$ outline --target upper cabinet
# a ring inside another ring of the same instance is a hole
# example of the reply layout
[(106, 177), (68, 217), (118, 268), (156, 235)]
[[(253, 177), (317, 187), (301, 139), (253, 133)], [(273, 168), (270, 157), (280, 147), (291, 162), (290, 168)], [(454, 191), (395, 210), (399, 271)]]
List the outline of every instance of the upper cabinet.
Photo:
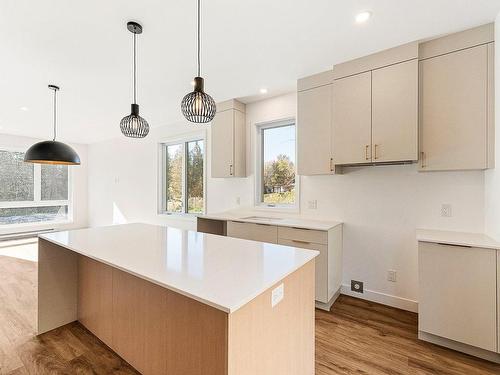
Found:
[(334, 169), (331, 152), (331, 144), (332, 100), (332, 71), (329, 71), (298, 80), (297, 87), (298, 92), (297, 97), (297, 157), (298, 161), (297, 166), (299, 175), (313, 175), (334, 173)]
[(418, 61), (416, 59), (389, 66), (372, 71), (372, 157), (374, 162), (384, 162), (413, 161), (418, 160)]
[(246, 130), (245, 105), (237, 100), (230, 100), (217, 104), (217, 113), (211, 124), (211, 177), (217, 178), (236, 177), (246, 177)]
[(424, 171), (485, 169), (493, 167), (493, 123), (494, 119), (493, 108), (494, 83), (493, 76), (493, 25), (484, 26), (424, 43), (420, 47), (421, 156), (420, 170)]
[(413, 43), (334, 66), (333, 101), (333, 132), (332, 136), (334, 164), (342, 165), (409, 162), (418, 160), (418, 43)]
[(372, 88), (371, 77), (371, 72), (367, 72), (335, 80), (333, 86), (333, 131), (332, 135), (333, 153), (333, 163), (342, 165), (345, 164), (370, 163), (372, 159), (371, 142), (371, 114), (372, 110), (371, 95)]

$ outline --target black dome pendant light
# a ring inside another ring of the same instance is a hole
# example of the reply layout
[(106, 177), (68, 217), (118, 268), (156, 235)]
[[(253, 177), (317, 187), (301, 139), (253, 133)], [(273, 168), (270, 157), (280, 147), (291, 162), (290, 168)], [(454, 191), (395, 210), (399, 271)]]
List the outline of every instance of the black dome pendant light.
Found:
[(198, 0), (198, 37), (197, 46), (198, 68), (198, 76), (194, 78), (194, 91), (187, 94), (183, 99), (181, 103), (181, 110), (185, 118), (189, 121), (195, 123), (206, 123), (211, 121), (214, 117), (216, 113), (216, 104), (212, 97), (204, 92), (204, 80), (200, 75), (200, 0)]
[(54, 91), (54, 102), (53, 125), (54, 127), (53, 140), (38, 142), (30, 147), (25, 154), (24, 161), (26, 162), (42, 164), (69, 165), (80, 165), (80, 158), (73, 148), (61, 142), (56, 141), (56, 116), (57, 118), (56, 95), (60, 87), (53, 85), (49, 85), (48, 88)]
[(131, 114), (123, 118), (120, 123), (120, 127), (121, 131), (125, 136), (133, 138), (143, 138), (147, 136), (149, 132), (149, 126), (147, 121), (143, 118), (139, 116), (139, 106), (136, 102), (136, 35), (142, 33), (142, 25), (131, 21), (127, 23), (127, 28), (133, 35), (133, 97), (134, 101), (131, 107)]

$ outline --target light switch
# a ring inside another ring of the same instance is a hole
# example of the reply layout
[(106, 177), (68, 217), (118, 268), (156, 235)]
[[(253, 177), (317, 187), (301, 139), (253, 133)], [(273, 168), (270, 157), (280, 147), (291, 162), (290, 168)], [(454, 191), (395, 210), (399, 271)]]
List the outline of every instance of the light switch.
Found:
[(277, 304), (281, 302), (281, 301), (284, 297), (284, 284), (282, 283), (272, 291), (271, 301), (272, 307), (275, 307)]

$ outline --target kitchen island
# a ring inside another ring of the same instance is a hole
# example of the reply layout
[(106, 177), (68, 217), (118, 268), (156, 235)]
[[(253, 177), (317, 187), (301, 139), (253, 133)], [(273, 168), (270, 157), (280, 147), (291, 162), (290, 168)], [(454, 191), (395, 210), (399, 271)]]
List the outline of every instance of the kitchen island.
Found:
[(273, 374), (305, 375), (314, 373), (314, 259), (319, 253), (315, 251), (145, 224), (127, 224), (114, 226), (43, 234), (39, 241), (38, 334), (77, 320), (143, 374), (189, 374), (220, 375)]

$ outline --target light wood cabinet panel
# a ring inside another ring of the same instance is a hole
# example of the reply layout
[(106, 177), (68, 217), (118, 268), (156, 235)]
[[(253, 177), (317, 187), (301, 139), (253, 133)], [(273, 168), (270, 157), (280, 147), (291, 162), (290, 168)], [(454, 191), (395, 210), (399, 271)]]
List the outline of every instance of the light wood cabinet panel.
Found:
[(246, 177), (246, 126), (245, 121), (244, 105), (234, 100), (231, 100), (217, 105), (219, 110), (211, 123), (211, 177), (217, 178), (242, 177)]
[(297, 125), (297, 157), (298, 161), (297, 166), (299, 175), (311, 175), (328, 174), (333, 172), (333, 166), (331, 162), (332, 101), (332, 84), (329, 84), (303, 91), (299, 91), (297, 95), (297, 114), (298, 118)]
[(421, 170), (455, 170), (484, 169), (488, 167), (488, 143), (487, 139), (488, 117), (488, 81), (493, 77), (488, 77), (488, 45), (481, 45), (475, 47), (427, 59), (420, 62), (421, 144), (422, 157), (421, 164)]
[(78, 320), (107, 345), (111, 345), (112, 339), (112, 334), (111, 325), (108, 323), (112, 316), (112, 268), (104, 264), (83, 256), (78, 256)]
[(226, 110), (228, 111), (218, 112), (211, 123), (211, 177), (232, 177), (231, 172), (233, 161), (234, 149), (233, 151), (234, 137), (233, 110)]
[(372, 161), (371, 142), (371, 72), (367, 72), (333, 81), (333, 129), (332, 134), (333, 156), (335, 164), (350, 164), (369, 163)]
[(495, 43), (489, 43), (488, 46), (488, 109), (487, 117), (488, 117), (487, 133), (488, 161), (488, 168), (495, 168), (495, 73), (494, 75), (495, 67), (495, 63), (494, 59), (495, 53)]
[(390, 162), (418, 160), (418, 59), (393, 65), (372, 71), (372, 134), (373, 162)]
[(431, 243), (419, 242), (419, 330), (435, 335), (494, 352), (497, 350), (497, 313), (496, 300), (497, 296), (496, 281), (496, 250), (445, 245)]
[(328, 249), (327, 245), (301, 241), (279, 238), (278, 244), (288, 246), (301, 248), (319, 251), (321, 253), (315, 259), (315, 299), (323, 303), (328, 303), (329, 299), (328, 286)]
[(260, 224), (240, 222), (232, 221), (227, 221), (227, 236), (232, 237), (245, 239), (264, 242), (273, 243), (277, 243), (277, 227), (273, 225)]

